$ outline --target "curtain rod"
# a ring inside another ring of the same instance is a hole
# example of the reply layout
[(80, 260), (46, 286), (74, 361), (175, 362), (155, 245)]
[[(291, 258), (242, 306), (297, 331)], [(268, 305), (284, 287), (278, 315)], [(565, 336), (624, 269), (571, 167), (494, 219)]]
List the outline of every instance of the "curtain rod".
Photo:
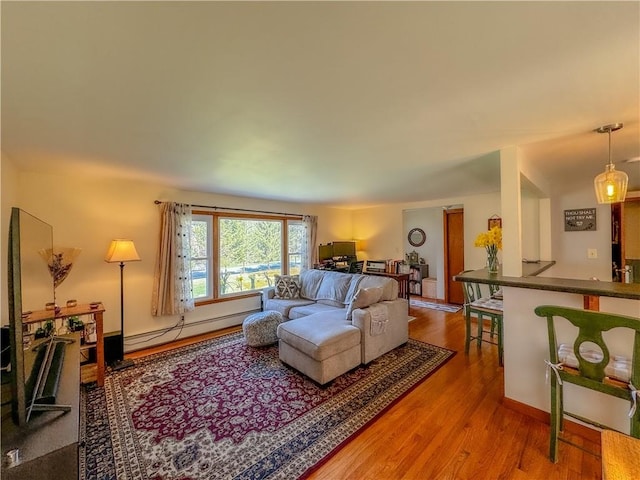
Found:
[[(212, 209), (217, 210), (223, 210), (244, 212), (253, 213), (272, 214), (276, 215), (296, 217), (302, 217), (302, 214), (295, 214), (279, 212), (268, 211), (247, 209), (240, 208), (224, 207), (201, 205), (190, 204), (191, 207), (200, 208)], [(160, 204), (165, 202), (157, 200), (153, 200), (156, 205)]]

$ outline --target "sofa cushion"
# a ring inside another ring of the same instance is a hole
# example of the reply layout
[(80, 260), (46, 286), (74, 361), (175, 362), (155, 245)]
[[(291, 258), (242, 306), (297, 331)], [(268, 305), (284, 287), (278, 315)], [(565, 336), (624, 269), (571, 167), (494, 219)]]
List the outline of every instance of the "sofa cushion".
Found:
[(372, 287), (368, 288), (360, 288), (353, 297), (347, 308), (346, 315), (346, 320), (351, 320), (353, 310), (359, 308), (365, 308), (380, 301), (382, 297), (383, 291), (382, 287)]
[(290, 309), (288, 317), (291, 319), (295, 319), (321, 312), (325, 313), (329, 313), (334, 312), (337, 310), (344, 312), (344, 308), (342, 307), (338, 308), (338, 307), (328, 305), (318, 302), (294, 307)]
[(372, 275), (364, 275), (359, 284), (359, 288), (382, 287), (383, 291), (382, 298), (383, 301), (388, 300), (394, 300), (398, 298), (398, 282), (394, 279), (388, 277)]
[(302, 299), (274, 299), (268, 299), (264, 301), (264, 310), (269, 310), (276, 311), (280, 313), (285, 317), (289, 318), (290, 310), (294, 307), (305, 305), (315, 304), (312, 300)]
[(355, 293), (357, 285), (363, 275), (357, 275), (332, 271), (316, 270), (305, 270), (300, 275), (300, 297), (309, 299), (338, 307), (342, 307), (348, 304), (353, 294)]
[(319, 288), (321, 282), (324, 276), (327, 272), (320, 270), (312, 269), (308, 269), (301, 272), (300, 277), (300, 283), (301, 289), (300, 296), (303, 298), (314, 300), (316, 299), (316, 294)]
[(300, 297), (300, 284), (298, 275), (275, 275), (275, 298), (282, 299), (294, 299)]
[(345, 304), (345, 299), (351, 283), (352, 276), (348, 274), (343, 274), (339, 275), (325, 275), (316, 294), (315, 300), (319, 302), (338, 307), (343, 307)]
[(338, 310), (337, 314), (329, 315), (321, 313), (282, 323), (278, 326), (277, 333), (280, 340), (302, 352), (317, 361), (322, 361), (360, 344), (361, 334), (359, 329), (344, 319), (344, 312)]

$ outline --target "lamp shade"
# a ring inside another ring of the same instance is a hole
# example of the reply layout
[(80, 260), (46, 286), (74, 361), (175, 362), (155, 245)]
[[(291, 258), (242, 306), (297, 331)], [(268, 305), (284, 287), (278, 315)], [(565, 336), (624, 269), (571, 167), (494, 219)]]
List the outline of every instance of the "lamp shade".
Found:
[(605, 125), (595, 130), (597, 133), (608, 133), (608, 143), (609, 163), (606, 165), (605, 172), (598, 175), (594, 180), (594, 186), (598, 204), (609, 204), (623, 202), (626, 196), (628, 177), (625, 172), (616, 171), (612, 160), (611, 147), (611, 133), (623, 128), (623, 123), (615, 123), (613, 124)]
[(104, 260), (109, 263), (122, 262), (137, 261), (141, 260), (137, 252), (134, 244), (132, 240), (122, 239), (113, 239)]
[(594, 178), (594, 186), (598, 204), (608, 204), (622, 202), (625, 200), (627, 190), (628, 178), (626, 172), (616, 171), (614, 165), (610, 163), (606, 165), (605, 171)]

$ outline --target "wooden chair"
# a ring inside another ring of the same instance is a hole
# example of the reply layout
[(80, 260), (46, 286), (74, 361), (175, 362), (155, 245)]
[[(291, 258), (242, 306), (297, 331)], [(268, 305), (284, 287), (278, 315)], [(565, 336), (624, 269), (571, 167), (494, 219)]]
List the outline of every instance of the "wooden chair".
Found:
[[(480, 284), (463, 280), (464, 306), (466, 329), (465, 354), (468, 354), (470, 345), (473, 340), (477, 341), (477, 348), (481, 349), (481, 342), (493, 344), (498, 346), (498, 351), (499, 365), (503, 367), (503, 307), (501, 299), (493, 298), (498, 289), (498, 286), (489, 284), (489, 296), (482, 297)], [(477, 318), (477, 330), (474, 336), (471, 326), (471, 318), (474, 314)], [(485, 318), (490, 319), (490, 330), (485, 330), (484, 325)], [(497, 341), (493, 340), (497, 334)]]
[[(634, 386), (640, 385), (640, 319), (621, 315), (562, 307), (545, 305), (536, 308), (535, 312), (538, 316), (547, 318), (550, 360), (548, 365), (554, 372), (550, 372), (551, 392), (551, 424), (549, 457), (552, 462), (558, 462), (558, 441), (570, 442), (560, 437), (560, 433), (563, 429), (564, 414), (600, 428), (608, 428), (597, 422), (564, 410), (563, 393), (563, 384), (569, 383), (627, 400), (631, 402), (630, 419), (630, 432), (633, 437), (640, 438), (640, 396)], [(631, 329), (634, 333), (633, 352), (628, 381), (612, 379), (612, 376), (621, 375), (620, 371), (611, 370), (610, 363), (611, 354), (601, 334), (615, 328)], [(578, 328), (577, 336), (570, 350), (573, 356), (561, 357), (556, 334), (555, 319), (562, 317)], [(601, 351), (593, 353), (579, 348), (586, 342), (591, 342), (599, 347)], [(575, 369), (568, 365), (575, 364)]]

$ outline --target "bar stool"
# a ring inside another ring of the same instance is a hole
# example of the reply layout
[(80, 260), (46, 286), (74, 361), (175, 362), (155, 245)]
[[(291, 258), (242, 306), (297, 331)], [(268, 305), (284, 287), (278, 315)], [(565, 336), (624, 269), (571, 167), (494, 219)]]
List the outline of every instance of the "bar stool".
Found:
[[(496, 285), (489, 285), (489, 297), (482, 297), (480, 284), (468, 281), (462, 281), (465, 302), (464, 309), (466, 329), (465, 354), (468, 354), (471, 341), (476, 340), (478, 349), (481, 349), (481, 342), (493, 344), (498, 346), (498, 351), (499, 365), (503, 367), (503, 307), (502, 300), (494, 297), (498, 289)], [(471, 317), (473, 313), (477, 318), (477, 333), (474, 335), (471, 328)], [(484, 318), (490, 319), (490, 330), (484, 330)], [(497, 334), (497, 342), (493, 339)], [(489, 335), (488, 340), (485, 334)]]
[[(594, 421), (564, 410), (563, 385), (569, 383), (627, 400), (631, 402), (630, 419), (630, 435), (640, 439), (640, 398), (635, 386), (640, 385), (640, 319), (621, 315), (555, 306), (543, 305), (534, 309), (538, 316), (547, 318), (550, 360), (546, 363), (551, 370), (551, 418), (549, 458), (554, 464), (558, 458), (558, 441), (572, 443), (560, 437), (563, 426), (564, 414), (600, 428), (608, 428)], [(601, 334), (614, 328), (622, 328), (634, 331), (633, 356), (628, 365), (624, 362), (612, 362), (609, 350)], [(572, 346), (566, 344), (558, 345), (554, 320), (558, 317), (562, 317), (578, 328), (578, 334)], [(591, 342), (599, 347), (599, 351), (585, 348), (584, 342)]]

